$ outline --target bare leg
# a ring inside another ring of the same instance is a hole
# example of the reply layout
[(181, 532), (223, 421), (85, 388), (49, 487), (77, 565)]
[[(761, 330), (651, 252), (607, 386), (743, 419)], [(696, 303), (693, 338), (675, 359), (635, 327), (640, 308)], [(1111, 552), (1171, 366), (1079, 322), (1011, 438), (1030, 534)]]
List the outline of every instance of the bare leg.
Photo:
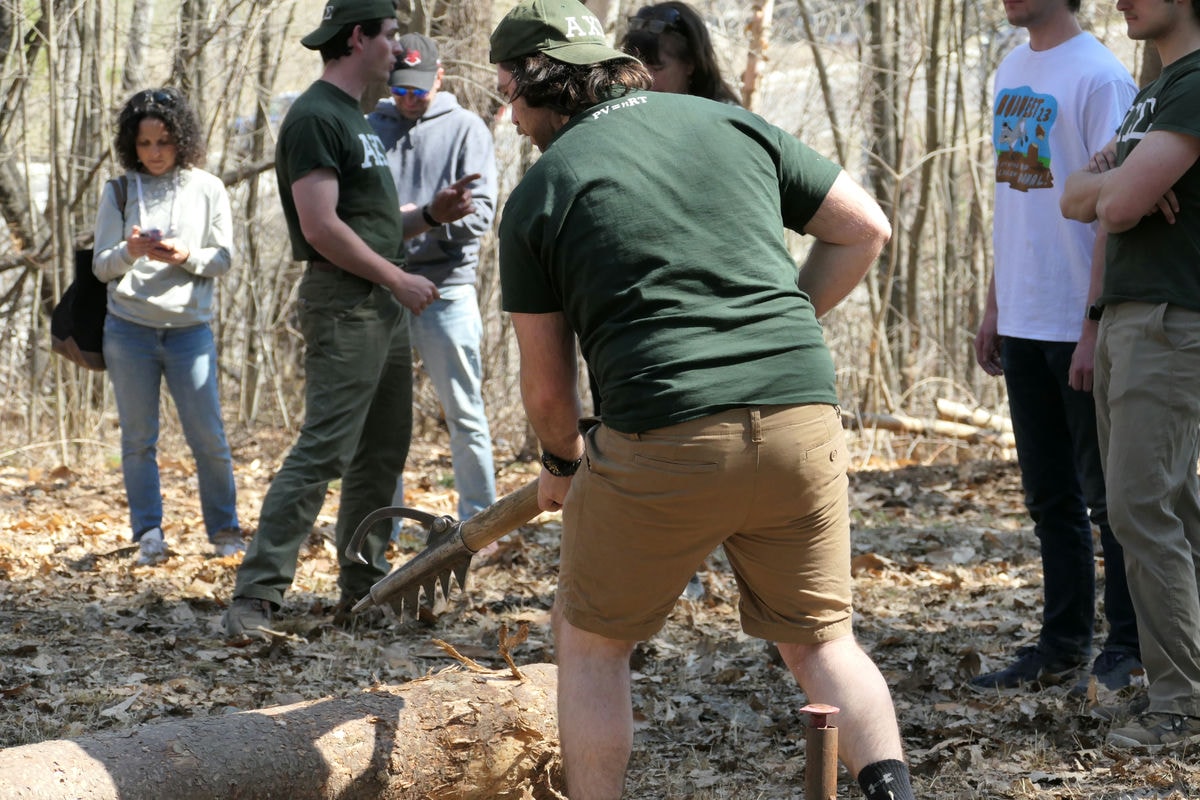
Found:
[(573, 800), (618, 800), (622, 795), (625, 773), (631, 750), (633, 731), (629, 660), (636, 642), (609, 639), (577, 628), (565, 620), (556, 605), (554, 612), (556, 658), (558, 667), (558, 704), (559, 728), (569, 797)]
[(857, 644), (851, 635), (816, 645), (777, 643), (780, 653), (810, 701), (834, 705), (842, 710), (833, 720), (838, 728), (839, 756), (854, 777), (868, 764), (888, 759), (903, 760), (902, 746), (890, 693), (882, 676), (872, 660)]

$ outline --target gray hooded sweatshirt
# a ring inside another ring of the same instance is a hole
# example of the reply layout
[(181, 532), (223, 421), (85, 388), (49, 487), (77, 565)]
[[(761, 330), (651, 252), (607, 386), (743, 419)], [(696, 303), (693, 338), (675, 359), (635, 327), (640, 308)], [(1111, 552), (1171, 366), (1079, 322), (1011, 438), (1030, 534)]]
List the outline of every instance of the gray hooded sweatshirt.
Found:
[(401, 206), (411, 203), (420, 207), (432, 200), (438, 190), (471, 173), (480, 173), (483, 177), (470, 185), (475, 211), (457, 222), (439, 226), (406, 242), (406, 269), (429, 279), (438, 286), (475, 284), (481, 237), (489, 230), (494, 217), (496, 201), (496, 168), (493, 139), (484, 121), (476, 114), (462, 107), (451, 93), (440, 91), (434, 97), (427, 112), (415, 121), (401, 116), (390, 98), (381, 100), (367, 119), (382, 141), (396, 185)]

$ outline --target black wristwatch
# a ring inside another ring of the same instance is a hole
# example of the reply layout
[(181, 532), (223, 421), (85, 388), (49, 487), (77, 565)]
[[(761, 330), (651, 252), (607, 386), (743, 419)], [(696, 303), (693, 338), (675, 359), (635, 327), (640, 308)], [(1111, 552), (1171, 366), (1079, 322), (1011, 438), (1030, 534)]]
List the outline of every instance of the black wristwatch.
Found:
[(1101, 319), (1103, 312), (1103, 307), (1096, 304), (1090, 304), (1086, 313), (1086, 319), (1090, 321), (1099, 322)]
[(440, 223), (432, 216), (429, 205), (427, 204), (422, 206), (420, 210), (424, 221), (432, 228), (440, 227)]
[(582, 456), (574, 460), (568, 460), (560, 458), (546, 451), (542, 451), (540, 460), (544, 468), (553, 475), (559, 477), (568, 477), (574, 475), (582, 463)]

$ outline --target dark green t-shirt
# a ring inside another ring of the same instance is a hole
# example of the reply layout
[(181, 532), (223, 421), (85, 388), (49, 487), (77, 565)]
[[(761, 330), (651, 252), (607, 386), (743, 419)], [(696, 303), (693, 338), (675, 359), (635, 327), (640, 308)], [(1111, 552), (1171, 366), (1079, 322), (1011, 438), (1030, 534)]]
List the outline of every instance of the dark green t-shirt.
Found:
[[(1200, 161), (1186, 171), (1172, 188), (1181, 207), (1175, 223), (1168, 223), (1158, 211), (1145, 217), (1132, 229), (1108, 236), (1105, 275), (1100, 304), (1113, 304), (1125, 301), (1174, 304), (1200, 312)], [(1165, 67), (1159, 78), (1139, 92), (1118, 131), (1116, 148), (1118, 165), (1122, 162), (1149, 131), (1171, 131), (1193, 137), (1200, 136), (1200, 51), (1196, 51)]]
[(291, 189), (292, 183), (317, 169), (329, 168), (337, 173), (339, 185), (337, 215), (376, 252), (398, 265), (403, 265), (403, 225), (394, 183), (381, 141), (366, 120), (355, 99), (330, 83), (318, 79), (291, 106), (281, 127), (276, 150), (276, 174), (294, 258), (298, 260), (328, 260), (336, 262), (335, 254), (322, 254), (313, 248), (302, 235)]
[(599, 385), (605, 423), (623, 432), (641, 432), (745, 405), (836, 402), (834, 367), (810, 301), (796, 286), (797, 268), (785, 245), (784, 226), (800, 232), (817, 210), (841, 168), (745, 109), (685, 95), (635, 92), (600, 104), (574, 117), (558, 134), (508, 198), (500, 227), (500, 263), (504, 309), (522, 313), (563, 312)]

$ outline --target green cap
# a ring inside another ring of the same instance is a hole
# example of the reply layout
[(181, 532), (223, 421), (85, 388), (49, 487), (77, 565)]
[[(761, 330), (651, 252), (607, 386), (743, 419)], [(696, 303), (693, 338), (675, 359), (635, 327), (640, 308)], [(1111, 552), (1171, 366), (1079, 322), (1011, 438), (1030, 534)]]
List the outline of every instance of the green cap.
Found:
[(395, 0), (330, 0), (325, 4), (321, 25), (303, 38), (300, 42), (308, 49), (317, 50), (330, 41), (345, 25), (370, 21), (375, 19), (396, 18)]
[(637, 60), (632, 56), (610, 47), (600, 20), (577, 0), (522, 0), (500, 21), (490, 38), (490, 62), (497, 63), (539, 53), (569, 64), (586, 65), (618, 59)]

